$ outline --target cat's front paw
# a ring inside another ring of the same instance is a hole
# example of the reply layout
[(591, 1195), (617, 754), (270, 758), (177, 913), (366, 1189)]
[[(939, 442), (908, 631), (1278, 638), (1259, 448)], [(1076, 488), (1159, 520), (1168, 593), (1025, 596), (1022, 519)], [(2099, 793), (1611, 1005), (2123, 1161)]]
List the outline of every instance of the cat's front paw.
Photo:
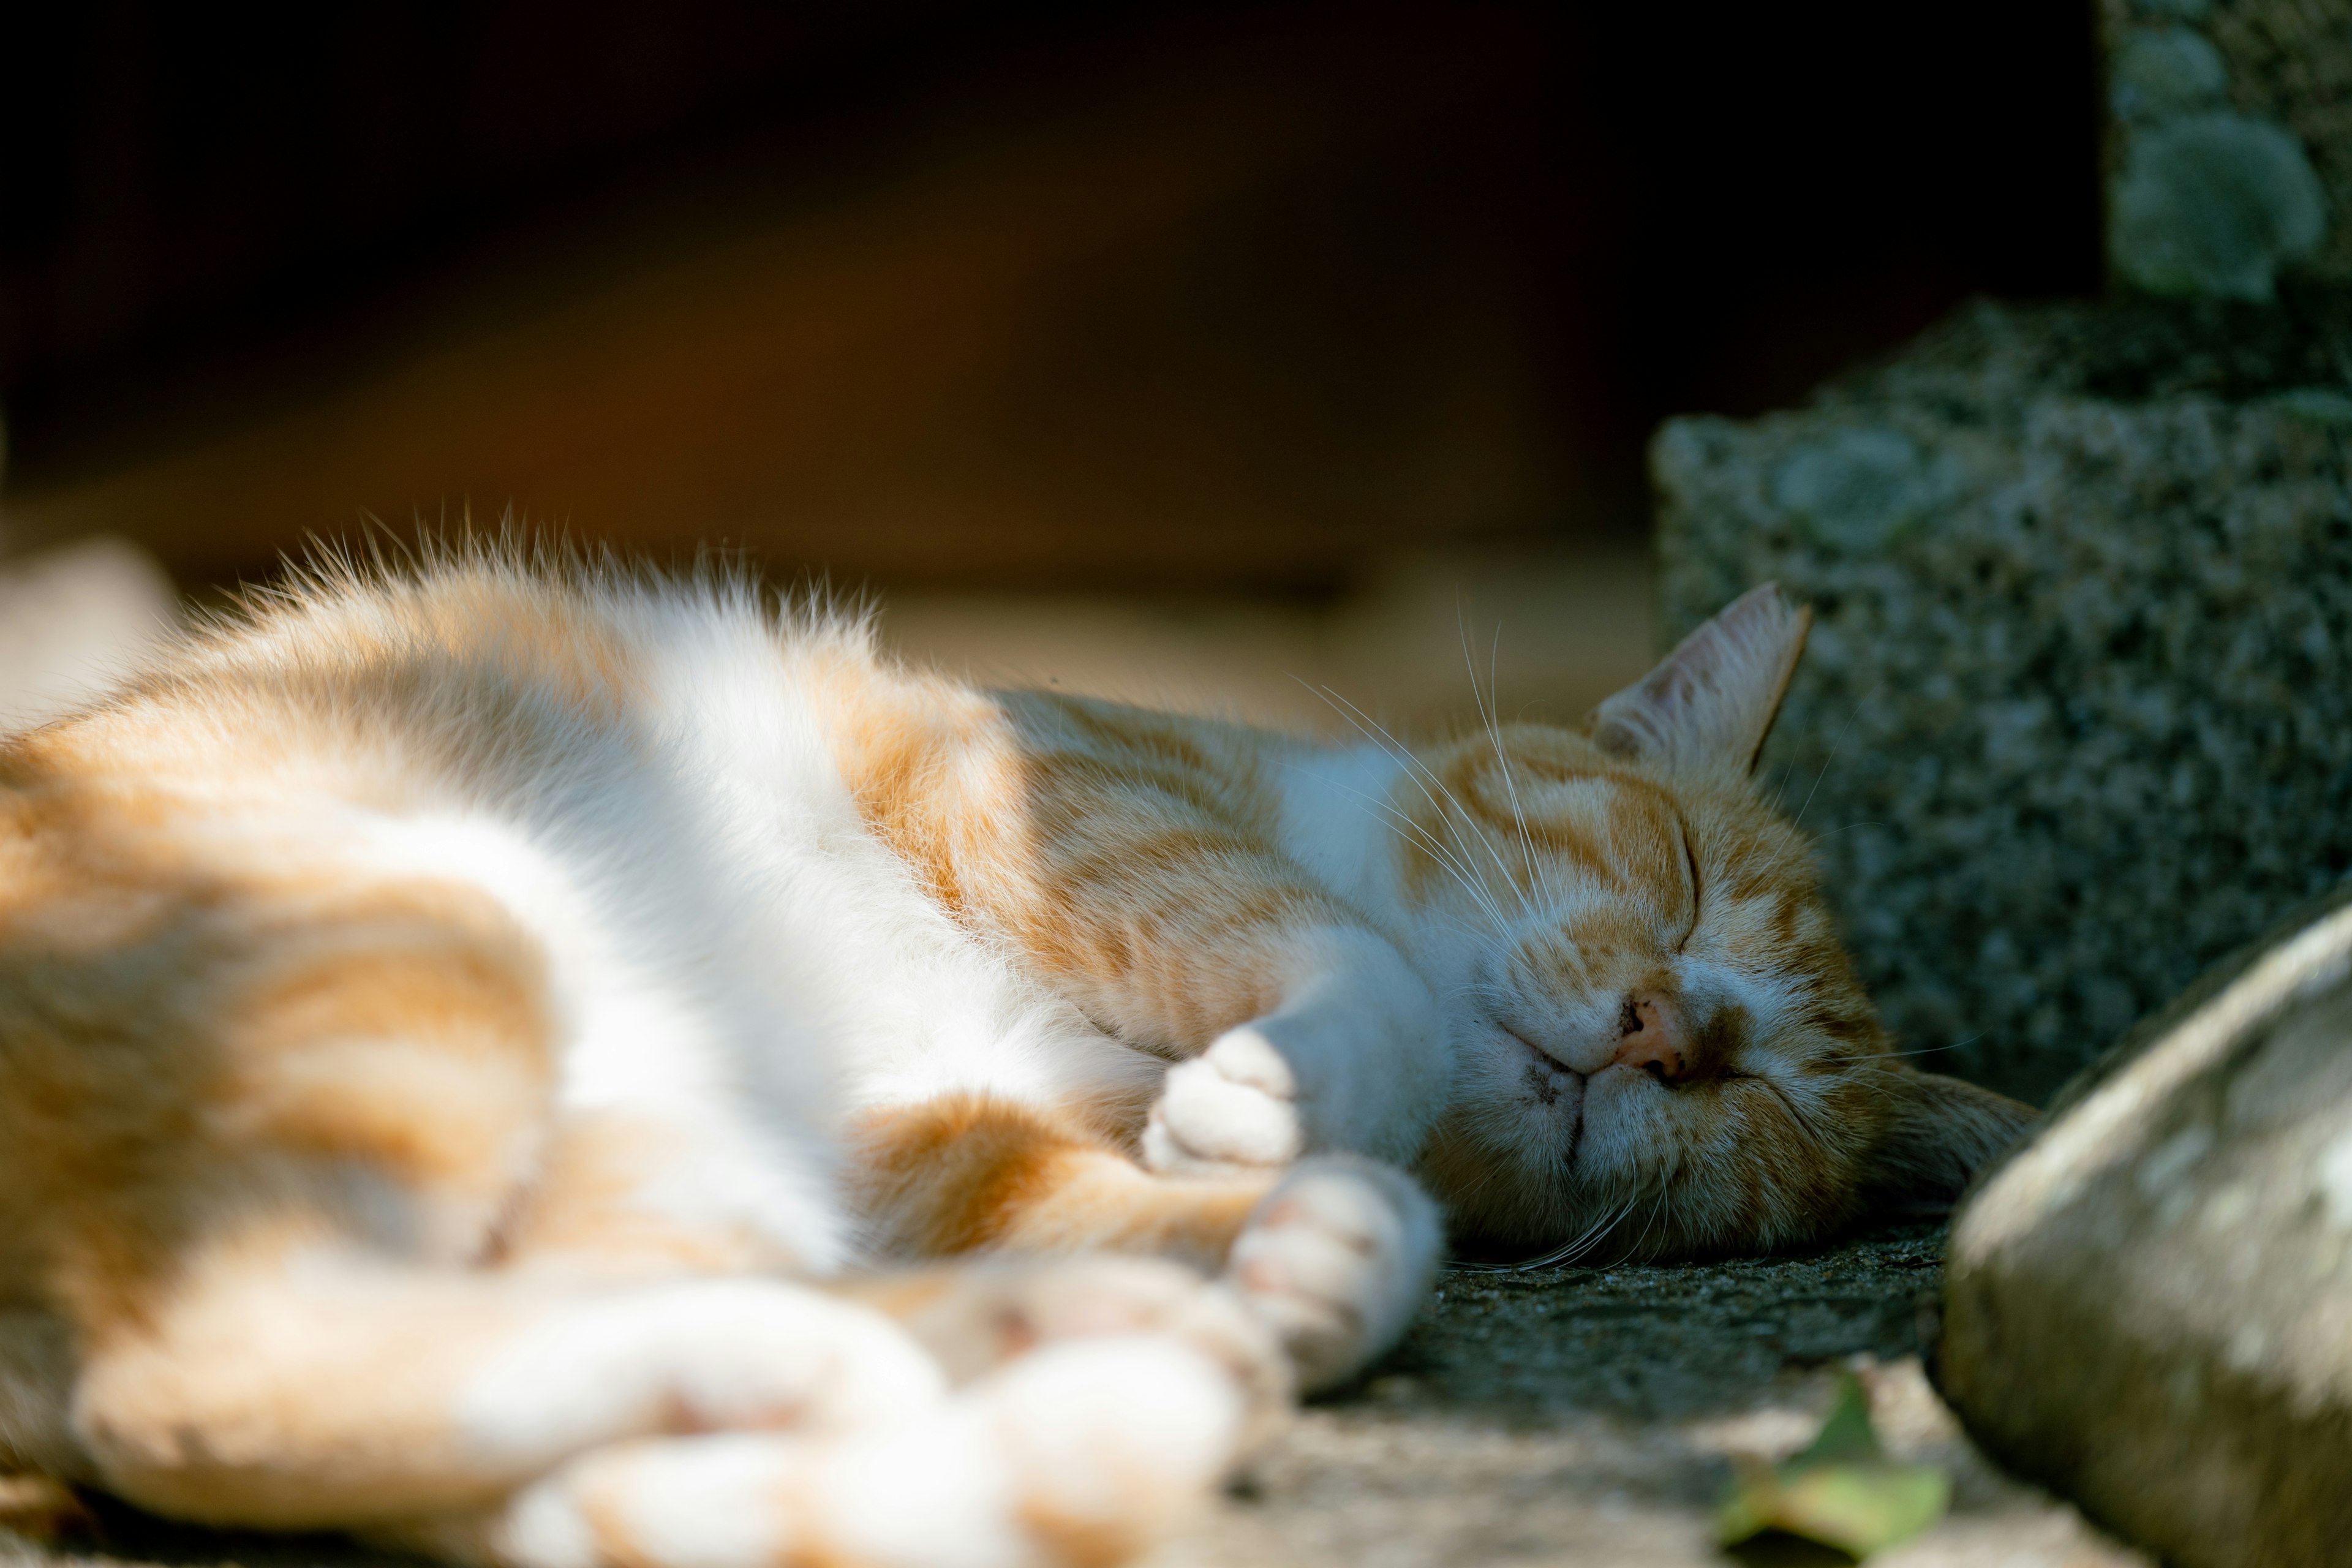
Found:
[(1407, 1173), (1377, 1162), (1349, 1156), (1327, 1156), (1303, 1163), (1286, 1176), (1255, 1213), (1232, 1250), (1226, 1278), (1249, 1309), (1274, 1329), (1289, 1354), (1301, 1389), (1310, 1392), (1342, 1382), (1396, 1343), (1432, 1287), (1444, 1239), (1437, 1208)]
[(1296, 1101), (1296, 1079), (1280, 1053), (1255, 1026), (1243, 1026), (1220, 1036), (1202, 1056), (1169, 1070), (1160, 1098), (1150, 1112), (1142, 1141), (1143, 1162), (1152, 1170), (1166, 1174), (1212, 1175), (1284, 1166), (1304, 1151), (1304, 1133)]

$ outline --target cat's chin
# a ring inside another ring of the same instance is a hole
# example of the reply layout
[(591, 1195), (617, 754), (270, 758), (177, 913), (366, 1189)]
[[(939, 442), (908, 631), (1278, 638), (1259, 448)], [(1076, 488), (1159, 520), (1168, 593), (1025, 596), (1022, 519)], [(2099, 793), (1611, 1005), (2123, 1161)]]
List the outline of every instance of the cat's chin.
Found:
[(1564, 1152), (1561, 1164), (1572, 1168), (1581, 1134), (1589, 1089), (1585, 1075), (1573, 1071), (1515, 1033), (1505, 1032), (1518, 1058), (1518, 1101), (1528, 1125), (1526, 1135), (1538, 1143)]
[(1442, 1121), (1424, 1147), (1417, 1168), (1426, 1185), (1447, 1212), (1447, 1229), (1458, 1244), (1475, 1243), (1480, 1254), (1544, 1250), (1578, 1205), (1570, 1171), (1580, 1126), (1584, 1091), (1580, 1088), (1549, 1105), (1516, 1095), (1471, 1105), (1457, 1104)]

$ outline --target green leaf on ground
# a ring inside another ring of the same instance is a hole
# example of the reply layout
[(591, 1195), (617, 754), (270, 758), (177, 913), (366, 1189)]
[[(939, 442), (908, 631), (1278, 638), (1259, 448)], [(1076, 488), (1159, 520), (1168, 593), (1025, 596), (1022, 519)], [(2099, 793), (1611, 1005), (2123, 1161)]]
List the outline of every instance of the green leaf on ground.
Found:
[(1720, 1540), (1733, 1546), (1763, 1531), (1778, 1530), (1843, 1551), (1859, 1559), (1920, 1533), (1942, 1516), (1948, 1503), (1949, 1479), (1937, 1468), (1898, 1465), (1886, 1457), (1871, 1425), (1866, 1392), (1852, 1373), (1841, 1372), (1836, 1403), (1818, 1436), (1804, 1450), (1775, 1466), (1751, 1460), (1738, 1466), (1731, 1489), (1717, 1510)]

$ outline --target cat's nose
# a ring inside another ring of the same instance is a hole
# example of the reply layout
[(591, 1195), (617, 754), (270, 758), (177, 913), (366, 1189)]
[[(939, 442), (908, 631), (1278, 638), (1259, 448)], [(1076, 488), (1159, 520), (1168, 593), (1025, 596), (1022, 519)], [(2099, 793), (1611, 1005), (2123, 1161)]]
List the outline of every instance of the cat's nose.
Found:
[(1633, 994), (1627, 1001), (1623, 1032), (1612, 1061), (1644, 1071), (1663, 1082), (1678, 1082), (1689, 1076), (1694, 1064), (1685, 1022), (1679, 1003), (1663, 993), (1646, 990)]

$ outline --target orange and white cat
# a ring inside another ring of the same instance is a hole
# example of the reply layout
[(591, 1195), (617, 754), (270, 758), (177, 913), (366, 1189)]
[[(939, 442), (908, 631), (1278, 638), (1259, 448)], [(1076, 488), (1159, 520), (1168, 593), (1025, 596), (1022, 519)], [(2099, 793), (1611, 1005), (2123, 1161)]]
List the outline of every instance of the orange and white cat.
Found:
[[(1601, 712), (1590, 735), (1515, 725), (1429, 749), (1333, 748), (1211, 721), (1031, 693), (993, 693), (889, 666), (851, 622), (774, 614), (751, 590), (458, 553), (411, 574), (327, 574), (197, 637), (91, 710), (0, 744), (0, 1468), (31, 1468), (201, 1521), (370, 1530), (461, 1560), (530, 1567), (1102, 1563), (1128, 1555), (1216, 1477), (1282, 1387), (1344, 1379), (1403, 1331), (1438, 1259), (1438, 1213), (1399, 1165), (1416, 1164), (1464, 1229), (1498, 1241), (1665, 1252), (1773, 1246), (1825, 1232), (1876, 1204), (1948, 1195), (2023, 1112), (1891, 1058), (1814, 893), (1800, 839), (1749, 793), (1746, 776), (1801, 645), (1804, 621), (1767, 588), (1740, 601)], [(852, 1266), (961, 1254), (986, 1261), (878, 1277)]]

